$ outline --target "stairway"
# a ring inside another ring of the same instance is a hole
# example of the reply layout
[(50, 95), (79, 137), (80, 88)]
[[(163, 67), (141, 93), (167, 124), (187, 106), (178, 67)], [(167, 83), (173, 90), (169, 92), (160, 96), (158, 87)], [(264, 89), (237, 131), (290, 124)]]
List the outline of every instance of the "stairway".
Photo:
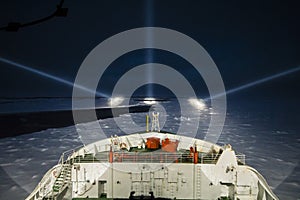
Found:
[(53, 186), (53, 194), (55, 195), (62, 191), (64, 188), (64, 186), (68, 185), (68, 184), (71, 180), (71, 170), (72, 166), (68, 164), (63, 164), (62, 169)]

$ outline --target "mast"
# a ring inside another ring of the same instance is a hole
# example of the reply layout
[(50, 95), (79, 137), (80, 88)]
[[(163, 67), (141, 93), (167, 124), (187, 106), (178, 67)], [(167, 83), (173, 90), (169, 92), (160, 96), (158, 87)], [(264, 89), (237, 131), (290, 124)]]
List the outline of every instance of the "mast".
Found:
[(154, 112), (156, 111), (152, 112), (152, 117), (151, 121), (152, 125), (151, 127), (151, 131), (160, 132), (159, 117), (159, 112)]

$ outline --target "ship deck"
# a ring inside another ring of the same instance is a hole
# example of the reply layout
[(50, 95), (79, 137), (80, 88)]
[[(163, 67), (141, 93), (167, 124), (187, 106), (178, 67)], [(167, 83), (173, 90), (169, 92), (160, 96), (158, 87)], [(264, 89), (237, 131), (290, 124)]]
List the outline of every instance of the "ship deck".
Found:
[[(143, 133), (138, 133), (130, 135), (121, 136), (116, 138), (107, 138), (85, 146), (82, 146), (76, 149), (67, 151), (68, 152), (63, 153), (59, 162), (64, 164), (83, 163), (100, 163), (98, 162), (107, 163), (107, 162), (130, 163), (187, 163), (216, 164), (223, 151), (223, 147), (211, 143), (206, 141), (185, 136), (172, 134), (173, 133), (159, 132), (147, 132)], [(160, 147), (156, 149), (150, 149), (146, 147), (143, 147), (138, 144), (142, 141), (146, 141), (149, 137), (156, 137), (162, 139), (168, 138), (179, 141), (178, 148), (173, 152), (169, 152), (165, 151)], [(239, 165), (245, 165), (245, 154), (236, 153), (237, 160)], [(192, 153), (189, 148), (197, 146), (197, 154)], [(128, 148), (120, 148), (120, 143), (126, 143)], [(119, 142), (116, 148), (112, 143), (117, 140)], [(195, 160), (195, 155), (198, 158)], [(109, 149), (113, 147), (113, 150)]]

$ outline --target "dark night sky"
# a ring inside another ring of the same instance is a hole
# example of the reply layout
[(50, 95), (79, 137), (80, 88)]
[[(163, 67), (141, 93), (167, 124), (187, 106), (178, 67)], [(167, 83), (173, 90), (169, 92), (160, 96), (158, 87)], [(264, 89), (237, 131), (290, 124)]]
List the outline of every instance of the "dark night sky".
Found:
[[(209, 53), (219, 68), (227, 90), (249, 82), (283, 71), (300, 66), (300, 29), (299, 25), (300, 15), (300, 8), (299, 3), (286, 1), (268, 1), (252, 3), (246, 3), (238, 1), (145, 1), (138, 0), (132, 1), (86, 1), (80, 0), (74, 1), (66, 0), (64, 6), (70, 8), (67, 18), (56, 18), (38, 25), (21, 29), (17, 32), (0, 31), (0, 57), (8, 59), (63, 78), (73, 82), (82, 61), (91, 50), (102, 41), (115, 34), (129, 29), (146, 26), (155, 26), (173, 29), (188, 35), (200, 43)], [(71, 96), (73, 88), (0, 62), (0, 85), (1, 97), (32, 97), (55, 96)], [(46, 16), (52, 12), (59, 1), (47, 1), (29, 0), (25, 1), (3, 0), (0, 4), (0, 25), (5, 26), (8, 22), (15, 21), (26, 22)], [(255, 87), (241, 93), (246, 94), (254, 91), (259, 95), (281, 95), (299, 98), (300, 80), (300, 72), (298, 72)], [(139, 63), (143, 57), (143, 52), (138, 51), (136, 55), (128, 56), (128, 60), (120, 58), (120, 63), (129, 65)], [(108, 75), (104, 80), (113, 83), (115, 79)], [(197, 78), (190, 77), (191, 81), (198, 85)], [(157, 61), (165, 60), (158, 52)], [(185, 64), (178, 67), (185, 71)], [(111, 70), (112, 74), (117, 73)]]

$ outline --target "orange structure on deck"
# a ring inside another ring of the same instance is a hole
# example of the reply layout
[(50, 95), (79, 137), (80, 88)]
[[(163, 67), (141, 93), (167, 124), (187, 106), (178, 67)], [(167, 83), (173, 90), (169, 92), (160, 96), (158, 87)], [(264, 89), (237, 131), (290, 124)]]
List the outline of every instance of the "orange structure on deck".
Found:
[(147, 138), (146, 147), (149, 149), (156, 149), (160, 148), (160, 138), (154, 137), (149, 137), (151, 138)]
[(179, 142), (178, 140), (170, 140), (169, 138), (165, 138), (167, 139), (162, 140), (162, 150), (168, 152), (176, 152), (177, 150), (177, 149)]

